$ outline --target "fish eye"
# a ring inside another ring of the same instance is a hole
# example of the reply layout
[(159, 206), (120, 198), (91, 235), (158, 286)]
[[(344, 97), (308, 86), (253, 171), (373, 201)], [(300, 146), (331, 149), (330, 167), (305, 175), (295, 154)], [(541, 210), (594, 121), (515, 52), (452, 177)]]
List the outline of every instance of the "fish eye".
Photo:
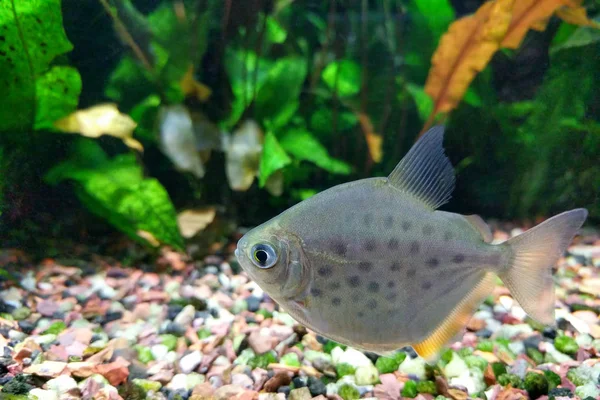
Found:
[(267, 269), (273, 267), (277, 261), (278, 257), (274, 249), (271, 245), (267, 244), (258, 244), (252, 247), (252, 260), (254, 264), (258, 267), (263, 269)]

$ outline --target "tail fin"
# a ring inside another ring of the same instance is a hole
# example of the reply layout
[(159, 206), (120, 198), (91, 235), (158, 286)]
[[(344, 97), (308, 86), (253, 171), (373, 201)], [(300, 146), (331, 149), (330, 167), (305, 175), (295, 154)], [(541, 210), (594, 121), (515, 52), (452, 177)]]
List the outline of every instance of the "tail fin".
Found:
[(554, 291), (552, 273), (552, 269), (586, 219), (588, 213), (586, 209), (575, 209), (555, 216), (549, 219), (518, 236), (511, 239), (506, 242), (513, 252), (509, 267), (498, 275), (502, 280), (523, 309), (534, 319), (544, 324), (551, 325), (555, 324), (554, 313)]

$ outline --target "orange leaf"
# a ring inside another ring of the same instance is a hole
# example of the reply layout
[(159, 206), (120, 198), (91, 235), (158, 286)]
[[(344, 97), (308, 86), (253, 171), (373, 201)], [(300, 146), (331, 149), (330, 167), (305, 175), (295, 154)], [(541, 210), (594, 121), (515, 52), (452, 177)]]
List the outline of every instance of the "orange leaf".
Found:
[(541, 31), (545, 29), (550, 18), (556, 10), (565, 5), (569, 4), (567, 0), (519, 0), (515, 2), (513, 10), (513, 17), (505, 37), (502, 43), (502, 48), (510, 48), (514, 49), (518, 48), (529, 29), (535, 29)]
[(476, 74), (485, 68), (492, 56), (498, 49), (510, 24), (514, 0), (495, 0), (483, 4), (474, 15), (468, 16), (455, 21), (441, 39), (438, 47), (432, 58), (432, 65), (425, 87), (425, 92), (434, 99), (434, 108), (423, 130), (424, 131), (430, 126), (437, 113), (450, 111), (458, 105)]
[(578, 6), (572, 7), (563, 7), (557, 10), (556, 15), (564, 21), (570, 24), (576, 25), (594, 27), (592, 28), (600, 29), (600, 23), (597, 22), (588, 18), (587, 13), (584, 7)]

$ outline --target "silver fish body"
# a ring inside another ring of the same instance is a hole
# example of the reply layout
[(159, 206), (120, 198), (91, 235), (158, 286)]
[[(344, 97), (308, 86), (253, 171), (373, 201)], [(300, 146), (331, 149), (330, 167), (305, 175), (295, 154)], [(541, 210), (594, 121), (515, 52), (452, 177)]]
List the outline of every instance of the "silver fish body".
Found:
[[(388, 178), (371, 178), (339, 185), (313, 196), (249, 232), (240, 240), (236, 254), (243, 268), (264, 290), (299, 322), (322, 335), (357, 348), (385, 354), (409, 345), (429, 360), (437, 358), (441, 348), (460, 332), (476, 308), (493, 289), (494, 275), (500, 275), (530, 314), (545, 323), (553, 322), (553, 295), (550, 269), (585, 219), (585, 210), (575, 210), (560, 215), (535, 237), (526, 234), (520, 239), (492, 246), (490, 230), (480, 218), (435, 210), (449, 198), (454, 182), (453, 172), (441, 146), (443, 131), (437, 127), (424, 135)], [(532, 305), (531, 295), (538, 299)]]

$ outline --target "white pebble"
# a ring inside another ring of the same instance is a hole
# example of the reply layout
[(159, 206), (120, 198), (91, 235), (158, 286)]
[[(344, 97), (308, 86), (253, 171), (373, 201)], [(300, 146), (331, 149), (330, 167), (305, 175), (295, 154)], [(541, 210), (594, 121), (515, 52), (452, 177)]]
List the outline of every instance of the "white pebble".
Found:
[(60, 395), (64, 394), (73, 389), (77, 388), (77, 382), (71, 377), (66, 375), (62, 375), (50, 380), (45, 383), (47, 388), (56, 392)]
[(426, 365), (425, 360), (420, 357), (417, 357), (413, 359), (410, 357), (405, 357), (407, 358), (403, 361), (398, 370), (403, 373), (416, 376), (418, 379), (423, 380), (426, 378), (426, 371), (425, 367)]
[(359, 385), (371, 385), (377, 383), (379, 376), (378, 370), (372, 365), (367, 366), (362, 366), (356, 369), (355, 373), (356, 383)]
[(179, 364), (182, 372), (187, 374), (195, 370), (200, 364), (202, 360), (202, 353), (199, 351), (194, 351), (181, 358)]
[(45, 390), (37, 388), (30, 390), (29, 394), (29, 398), (33, 398), (39, 400), (58, 400), (59, 398), (58, 394), (56, 392), (49, 390)]
[(155, 360), (159, 361), (163, 360), (169, 351), (168, 347), (166, 345), (160, 344), (156, 344), (158, 345), (153, 345), (151, 348), (151, 352)]

